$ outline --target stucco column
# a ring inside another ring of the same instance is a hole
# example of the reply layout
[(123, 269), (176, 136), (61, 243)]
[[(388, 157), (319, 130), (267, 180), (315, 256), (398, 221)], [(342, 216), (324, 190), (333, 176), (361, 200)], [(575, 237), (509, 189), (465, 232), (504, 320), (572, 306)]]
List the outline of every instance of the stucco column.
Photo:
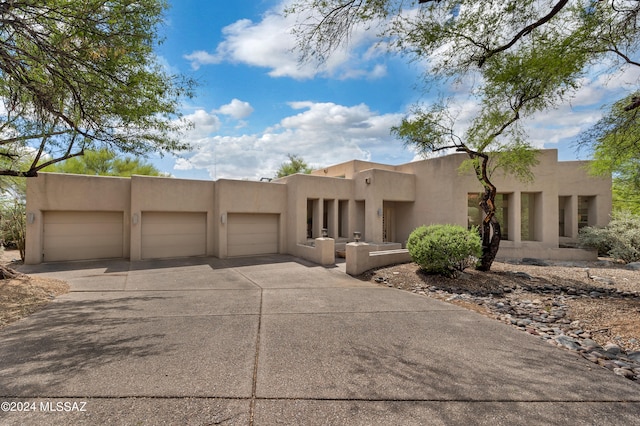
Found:
[(571, 195), (565, 207), (565, 230), (569, 230), (569, 238), (576, 240), (578, 237), (578, 195)]
[(336, 240), (339, 236), (339, 232), (338, 225), (339, 221), (338, 217), (339, 213), (338, 208), (338, 201), (334, 199), (328, 201), (327, 223), (328, 231), (328, 236)]
[(313, 219), (312, 234), (312, 238), (317, 238), (322, 236), (321, 231), (323, 224), (324, 208), (323, 203), (324, 205), (324, 199), (320, 198), (313, 201)]
[(511, 229), (510, 232), (510, 237), (516, 247), (521, 244), (521, 195), (520, 191), (515, 191), (512, 195), (512, 199), (509, 211), (509, 221)]

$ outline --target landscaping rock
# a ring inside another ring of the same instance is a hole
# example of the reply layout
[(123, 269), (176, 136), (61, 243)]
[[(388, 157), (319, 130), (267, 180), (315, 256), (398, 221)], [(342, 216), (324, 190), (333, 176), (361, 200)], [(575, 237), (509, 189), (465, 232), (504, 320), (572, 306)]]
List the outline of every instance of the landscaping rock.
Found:
[(544, 260), (535, 258), (523, 258), (521, 262), (521, 263), (525, 265), (540, 266), (549, 266), (552, 265), (548, 262)]

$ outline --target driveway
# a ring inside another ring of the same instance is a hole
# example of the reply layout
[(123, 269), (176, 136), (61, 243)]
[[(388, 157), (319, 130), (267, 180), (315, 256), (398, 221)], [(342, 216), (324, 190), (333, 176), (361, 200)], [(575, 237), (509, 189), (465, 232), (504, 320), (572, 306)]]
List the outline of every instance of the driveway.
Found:
[(73, 289), (40, 312), (0, 331), (0, 400), (4, 411), (0, 412), (0, 424), (81, 424), (225, 424), (242, 425), (303, 424), (316, 425), (533, 424), (601, 424), (640, 425), (640, 386), (568, 352), (479, 314), (422, 296), (363, 282), (344, 274), (343, 267), (325, 268), (288, 256), (269, 256), (227, 260), (208, 258), (138, 262), (118, 261), (65, 263), (22, 267), (23, 271), (67, 280)]

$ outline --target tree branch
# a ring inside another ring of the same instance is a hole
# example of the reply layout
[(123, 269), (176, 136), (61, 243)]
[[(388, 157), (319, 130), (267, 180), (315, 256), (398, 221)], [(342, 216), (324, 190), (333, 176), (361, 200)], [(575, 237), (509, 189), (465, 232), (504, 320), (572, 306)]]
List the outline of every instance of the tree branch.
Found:
[(494, 49), (489, 50), (482, 56), (478, 62), (478, 66), (482, 67), (485, 61), (496, 54), (511, 48), (515, 43), (523, 37), (531, 33), (535, 29), (547, 23), (565, 7), (569, 0), (560, 0), (552, 9), (550, 13), (541, 18), (537, 21), (527, 26), (517, 33), (511, 41), (506, 44)]

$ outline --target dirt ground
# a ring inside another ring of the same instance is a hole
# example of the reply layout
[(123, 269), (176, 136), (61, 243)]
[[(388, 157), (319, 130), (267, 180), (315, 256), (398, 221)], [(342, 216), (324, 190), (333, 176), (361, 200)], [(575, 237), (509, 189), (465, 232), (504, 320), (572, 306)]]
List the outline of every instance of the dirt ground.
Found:
[[(496, 319), (495, 313), (489, 310), (486, 303), (469, 298), (463, 300), (451, 298), (452, 294), (467, 293), (482, 298), (491, 297), (497, 300), (502, 297), (524, 300), (549, 300), (551, 295), (562, 295), (564, 302), (569, 305), (568, 318), (572, 321), (580, 321), (580, 327), (591, 334), (593, 340), (602, 346), (612, 341), (626, 350), (640, 350), (640, 296), (640, 271), (626, 270), (623, 265), (605, 260), (595, 262), (582, 262), (571, 265), (556, 263), (549, 266), (540, 266), (495, 262), (490, 272), (483, 272), (467, 269), (461, 277), (453, 278), (425, 274), (415, 263), (403, 264), (380, 268), (363, 274), (360, 278), (381, 285), (398, 288), (431, 297), (437, 297), (450, 303), (454, 303)], [(615, 293), (615, 296), (594, 298), (587, 296), (592, 291)], [(563, 296), (569, 288), (583, 294), (569, 297)], [(428, 290), (434, 287), (444, 291), (438, 293)]]
[[(23, 275), (17, 278), (0, 280), (0, 328), (29, 315), (41, 309), (49, 303), (56, 297), (69, 291), (69, 285), (65, 282), (58, 280)], [(19, 255), (17, 251), (9, 250), (5, 250), (1, 255), (1, 264), (10, 267), (19, 261)]]

